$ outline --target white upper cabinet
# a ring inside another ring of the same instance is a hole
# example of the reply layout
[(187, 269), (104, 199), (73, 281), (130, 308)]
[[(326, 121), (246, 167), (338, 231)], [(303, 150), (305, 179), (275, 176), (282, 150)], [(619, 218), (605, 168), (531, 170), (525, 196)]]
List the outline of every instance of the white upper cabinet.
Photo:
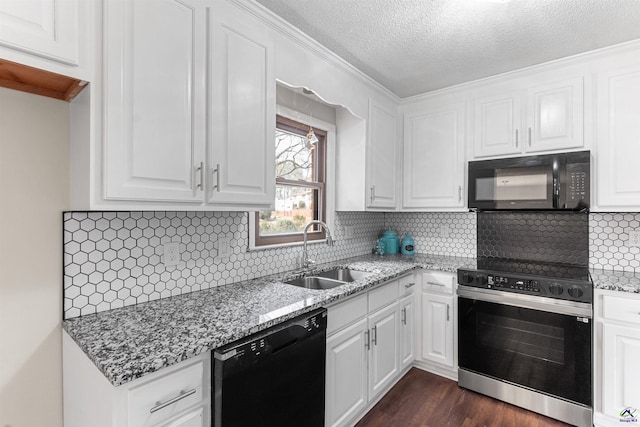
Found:
[(72, 183), (72, 205), (74, 209), (233, 210), (257, 210), (273, 206), (275, 189), (275, 101), (274, 48), (270, 33), (265, 24), (232, 2), (193, 0), (131, 0), (104, 2), (103, 84), (90, 86), (90, 95), (80, 96), (71, 107)]
[(464, 206), (464, 180), (465, 108), (464, 104), (427, 103), (406, 112), (404, 117), (403, 178), (403, 208), (460, 208)]
[[(582, 148), (584, 144), (584, 82), (582, 77), (569, 78), (558, 82), (535, 84), (537, 78), (532, 77), (524, 81), (517, 81), (509, 84), (510, 89), (498, 89), (498, 93), (474, 98), (473, 103), (474, 108), (473, 141), (473, 157), (478, 158), (494, 156), (503, 156), (550, 151)], [(482, 93), (495, 91), (485, 87), (480, 89)]]
[(475, 157), (513, 154), (521, 153), (520, 132), (520, 110), (521, 98), (517, 91), (496, 95), (492, 95), (474, 100), (474, 151)]
[(275, 104), (274, 47), (266, 26), (261, 22), (224, 2), (216, 2), (211, 12), (211, 33), (209, 63), (211, 87), (210, 103), (210, 128), (207, 175), (210, 179), (208, 202), (215, 204), (233, 204), (269, 208), (275, 200)]
[[(93, 76), (95, 43), (99, 33), (94, 29), (99, 26), (98, 10), (99, 6), (98, 2), (85, 0), (1, 0), (0, 5), (0, 59), (6, 60), (86, 81), (93, 81)], [(38, 82), (31, 83), (37, 87)]]
[(608, 211), (637, 211), (640, 207), (640, 169), (637, 162), (640, 157), (640, 64), (599, 73), (597, 80), (597, 209)]
[(394, 209), (396, 205), (396, 164), (397, 160), (396, 127), (397, 121), (395, 112), (376, 103), (370, 98), (367, 143), (367, 186), (369, 193), (367, 199), (367, 208), (389, 208)]
[(78, 65), (79, 49), (78, 19), (80, 2), (86, 0), (42, 0), (36, 1), (14, 0), (3, 0), (0, 4), (0, 44), (5, 46), (66, 64)]
[(105, 2), (105, 140), (105, 199), (122, 200), (173, 201), (202, 201), (202, 176), (197, 172), (204, 160), (205, 117), (204, 44), (206, 35), (205, 10), (200, 1), (159, 0), (152, 2), (142, 1), (118, 2)]
[(584, 112), (583, 89), (584, 83), (583, 78), (579, 77), (557, 83), (530, 88), (527, 92), (527, 130), (525, 152), (551, 151), (549, 150), (580, 148), (584, 146), (583, 123)]

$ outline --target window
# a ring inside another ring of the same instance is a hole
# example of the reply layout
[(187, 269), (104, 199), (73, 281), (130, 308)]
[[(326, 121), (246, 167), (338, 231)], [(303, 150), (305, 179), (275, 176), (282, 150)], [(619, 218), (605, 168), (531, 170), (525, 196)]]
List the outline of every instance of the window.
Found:
[[(315, 220), (326, 221), (326, 166), (327, 132), (316, 128), (312, 128), (319, 141), (312, 144), (307, 137), (310, 126), (281, 116), (277, 116), (276, 121), (275, 147), (276, 191), (275, 210), (256, 212), (254, 223), (255, 247), (262, 246), (302, 242), (304, 226), (310, 221)], [(314, 225), (307, 233), (308, 240), (325, 239), (325, 232)]]

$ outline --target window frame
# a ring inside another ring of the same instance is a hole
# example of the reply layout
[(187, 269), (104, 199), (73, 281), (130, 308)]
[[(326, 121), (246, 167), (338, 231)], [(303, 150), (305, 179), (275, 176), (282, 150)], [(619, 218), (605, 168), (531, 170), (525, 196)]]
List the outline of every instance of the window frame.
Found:
[[(324, 210), (324, 221), (333, 232), (334, 214), (334, 196), (335, 166), (333, 161), (335, 150), (335, 125), (312, 117), (308, 115), (277, 104), (276, 109), (276, 128), (279, 121), (300, 131), (308, 132), (309, 126), (313, 127), (314, 131), (319, 138), (324, 137), (324, 184), (323, 199), (319, 208)], [(249, 238), (248, 250), (257, 250), (281, 247), (301, 245), (303, 241), (302, 233), (292, 233), (266, 237), (259, 237), (259, 212), (248, 212)], [(308, 231), (308, 243), (312, 244), (324, 241), (326, 237), (323, 229), (319, 231), (316, 225)], [(306, 187), (304, 182), (280, 179), (280, 181), (289, 184), (293, 183), (297, 186)]]

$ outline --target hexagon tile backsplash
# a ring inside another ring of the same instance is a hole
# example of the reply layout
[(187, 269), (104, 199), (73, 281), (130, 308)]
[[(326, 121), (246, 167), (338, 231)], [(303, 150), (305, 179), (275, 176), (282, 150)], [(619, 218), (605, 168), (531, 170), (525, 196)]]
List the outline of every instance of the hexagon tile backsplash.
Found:
[(640, 230), (640, 213), (591, 213), (589, 220), (589, 251), (590, 255), (589, 264), (591, 268), (599, 269), (632, 271), (640, 274), (640, 247), (630, 247), (628, 230)]
[[(295, 269), (301, 252), (299, 247), (293, 247), (248, 251), (248, 216), (246, 212), (65, 212), (63, 216), (64, 238), (64, 317), (69, 318), (232, 283)], [(369, 253), (383, 230), (390, 226), (402, 238), (405, 232), (411, 232), (418, 253), (472, 257), (477, 256), (477, 216), (471, 212), (396, 213), (336, 212), (333, 234), (337, 241), (335, 246), (313, 245), (310, 251), (318, 262), (327, 262)], [(590, 213), (589, 218), (589, 264), (591, 268), (640, 272), (640, 247), (629, 247), (628, 229), (640, 229), (640, 213)], [(179, 242), (182, 254), (179, 265), (165, 267), (162, 261), (165, 242)], [(216, 243), (220, 237), (231, 238), (232, 252), (228, 258), (217, 257)], [(347, 240), (343, 238), (345, 224), (354, 227), (354, 237)]]
[[(296, 269), (302, 249), (294, 247), (248, 251), (248, 216), (246, 212), (162, 212), (67, 212), (63, 214), (64, 240), (64, 318), (70, 318), (231, 283)], [(337, 242), (332, 248), (320, 243), (311, 245), (309, 251), (317, 262), (327, 262), (359, 255), (370, 253), (378, 233), (383, 229), (384, 215), (375, 213), (343, 213), (336, 213), (333, 234)], [(163, 243), (180, 242), (181, 261), (175, 266), (165, 266), (163, 262)], [(232, 251), (228, 257), (218, 257), (216, 243), (220, 237), (229, 238)], [(353, 227), (354, 237), (345, 241), (343, 237), (345, 224)]]

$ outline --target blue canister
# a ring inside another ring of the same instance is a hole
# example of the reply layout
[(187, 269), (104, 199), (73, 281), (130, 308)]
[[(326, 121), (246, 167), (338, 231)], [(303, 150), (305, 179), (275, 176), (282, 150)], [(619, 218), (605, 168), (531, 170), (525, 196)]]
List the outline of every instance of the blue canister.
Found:
[(415, 250), (414, 241), (413, 239), (408, 232), (407, 232), (402, 240), (401, 245), (401, 254), (407, 256), (412, 256), (415, 254)]
[(385, 243), (385, 247), (384, 254), (397, 254), (399, 247), (399, 239), (397, 235), (394, 231), (389, 228), (388, 230), (383, 233), (381, 240)]

